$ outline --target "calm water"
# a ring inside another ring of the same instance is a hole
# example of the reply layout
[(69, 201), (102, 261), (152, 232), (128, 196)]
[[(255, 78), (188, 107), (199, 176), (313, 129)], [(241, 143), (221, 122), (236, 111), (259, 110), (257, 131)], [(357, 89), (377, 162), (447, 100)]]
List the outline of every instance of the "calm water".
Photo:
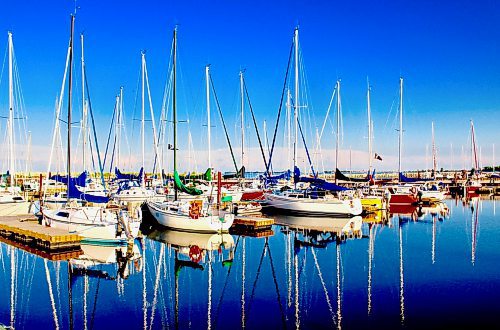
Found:
[(0, 322), (18, 329), (45, 328), (103, 329), (111, 326), (124, 329), (191, 328), (325, 328), (430, 328), (455, 327), (491, 328), (498, 327), (497, 318), (500, 312), (500, 224), (496, 212), (500, 212), (500, 202), (489, 200), (474, 201), (466, 205), (450, 200), (446, 202), (450, 214), (431, 214), (437, 210), (399, 210), (384, 223), (376, 219), (365, 219), (361, 236), (338, 243), (334, 233), (318, 233), (296, 228), (296, 224), (307, 224), (307, 219), (284, 217), (277, 220), (285, 225), (273, 227), (273, 235), (263, 238), (223, 235), (188, 234), (170, 231), (153, 231), (142, 243), (138, 242), (133, 249), (105, 247), (84, 247), (85, 254), (73, 261), (50, 261), (1, 243), (0, 284)]

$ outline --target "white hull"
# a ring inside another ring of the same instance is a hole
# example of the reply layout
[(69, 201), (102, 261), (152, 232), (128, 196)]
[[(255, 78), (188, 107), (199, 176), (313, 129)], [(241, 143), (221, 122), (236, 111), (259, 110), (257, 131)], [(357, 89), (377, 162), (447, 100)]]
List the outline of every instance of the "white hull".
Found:
[(321, 216), (354, 216), (362, 214), (362, 207), (360, 199), (346, 200), (342, 200), (335, 198), (318, 199), (306, 198), (299, 198), (276, 194), (274, 193), (265, 193), (264, 195), (268, 206), (282, 213), (298, 215)]
[(186, 206), (186, 202), (178, 202), (179, 210), (172, 209), (169, 207), (175, 204), (171, 202), (165, 202), (163, 203), (148, 201), (147, 205), (151, 213), (160, 225), (170, 228), (184, 231), (195, 232), (206, 232), (211, 233), (228, 232), (234, 220), (234, 215), (221, 211), (221, 215), (213, 214), (201, 215), (196, 220), (190, 217), (186, 210), (182, 210), (182, 205)]
[(45, 225), (61, 229), (80, 235), (89, 243), (116, 244), (125, 243), (134, 238), (137, 237), (142, 216), (138, 219), (133, 219), (129, 218), (129, 221), (125, 221), (125, 229), (120, 223), (119, 215), (117, 211), (96, 207), (84, 207), (80, 208), (66, 208), (59, 210), (43, 210), (43, 218)]
[(0, 203), (0, 216), (5, 216), (22, 215), (29, 214), (31, 210), (30, 209), (31, 202), (23, 201), (19, 202), (10, 202)]

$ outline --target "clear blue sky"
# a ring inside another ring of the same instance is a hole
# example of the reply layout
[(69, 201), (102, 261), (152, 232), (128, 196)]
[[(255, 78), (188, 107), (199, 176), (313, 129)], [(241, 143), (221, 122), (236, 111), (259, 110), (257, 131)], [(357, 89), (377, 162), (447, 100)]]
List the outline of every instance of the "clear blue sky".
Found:
[[(116, 93), (121, 85), (125, 87), (127, 117), (132, 118), (140, 61), (140, 50), (146, 49), (155, 110), (159, 112), (169, 57), (172, 31), (175, 24), (179, 24), (179, 49), (182, 91), (179, 102), (191, 118), (195, 145), (200, 148), (204, 106), (203, 74), (205, 65), (210, 62), (219, 98), (228, 123), (234, 131), (238, 98), (238, 71), (244, 67), (254, 109), (259, 121), (267, 120), (270, 126), (274, 125), (282, 87), (286, 63), (294, 27), (300, 25), (301, 48), (309, 86), (310, 108), (319, 124), (323, 119), (335, 80), (341, 77), (344, 118), (344, 148), (366, 149), (365, 93), (367, 75), (372, 85), (372, 106), (374, 113), (376, 150), (385, 155), (396, 155), (396, 136), (392, 125), (394, 112), (390, 116), (391, 105), (397, 95), (399, 75), (405, 77), (405, 154), (422, 155), (430, 141), (430, 121), (435, 120), (437, 142), (443, 159), (448, 154), (450, 142), (454, 144), (457, 159), (459, 145), (466, 145), (470, 119), (474, 119), (479, 142), (485, 155), (491, 152), (491, 145), (497, 141), (500, 156), (499, 130), (500, 104), (500, 4), (496, 1), (150, 1), (96, 1), (80, 0), (75, 33), (84, 32), (86, 37), (85, 53), (93, 104), (99, 124), (98, 129), (104, 145)], [(69, 15), (75, 6), (72, 1), (33, 1), (0, 1), (0, 41), (2, 57), (7, 43), (7, 30), (13, 31), (16, 52), (34, 144), (49, 146), (55, 98), (60, 88), (69, 34)], [(6, 82), (4, 77), (1, 86), (0, 101), (2, 116), (6, 113)], [(225, 146), (222, 134), (217, 134), (214, 145)], [(323, 148), (334, 148), (333, 141), (323, 141)], [(79, 59), (79, 46), (76, 50)]]

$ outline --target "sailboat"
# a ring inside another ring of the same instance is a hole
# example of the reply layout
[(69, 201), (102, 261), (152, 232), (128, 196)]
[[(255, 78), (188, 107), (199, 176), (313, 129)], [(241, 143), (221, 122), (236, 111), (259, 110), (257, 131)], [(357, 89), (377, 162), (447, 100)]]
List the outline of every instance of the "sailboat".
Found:
[(475, 132), (473, 120), (470, 121), (471, 133), (471, 150), (472, 168), (470, 176), (465, 184), (464, 188), (467, 194), (466, 198), (467, 197), (473, 197), (477, 196), (477, 192), (482, 186), (479, 180), (478, 172), (479, 170), (479, 163), (477, 151)]
[[(76, 185), (76, 180), (71, 177), (71, 125), (68, 124), (67, 159), (67, 185), (68, 189), (67, 194), (67, 203), (59, 210), (43, 209), (43, 221), (45, 225), (57, 228), (61, 228), (77, 234), (83, 237), (85, 242), (92, 244), (116, 244), (125, 243), (137, 237), (142, 216), (140, 209), (136, 208), (135, 213), (131, 213), (117, 205), (113, 204), (108, 204), (104, 207), (100, 206), (79, 206), (71, 200), (76, 198), (100, 204), (106, 204), (109, 200), (107, 197), (88, 194), (79, 190)], [(54, 131), (52, 148), (50, 156), (48, 173), (50, 170), (54, 144), (60, 119), (59, 117), (64, 93), (64, 89), (66, 78), (66, 73), (69, 67), (68, 117), (67, 124), (72, 122), (71, 118), (72, 110), (72, 83), (73, 77), (72, 73), (73, 57), (73, 37), (75, 16), (71, 15), (70, 41), (67, 56), (66, 67), (60, 94), (59, 105), (56, 111), (56, 122)]]
[(398, 161), (399, 185), (392, 186), (388, 186), (386, 190), (389, 196), (389, 203), (390, 207), (397, 205), (413, 205), (417, 203), (417, 188), (412, 185), (402, 185), (401, 183), (407, 182), (407, 178), (403, 175), (401, 166), (402, 162), (402, 154), (403, 132), (403, 79), (404, 78), (400, 77), (399, 100), (399, 126), (398, 149)]
[(300, 107), (299, 98), (299, 32), (297, 27), (294, 32), (293, 45), (294, 43), (295, 69), (295, 81), (294, 114), (295, 137), (293, 157), (294, 169), (294, 179), (295, 183), (300, 182), (310, 183), (310, 187), (307, 189), (276, 190), (271, 192), (265, 192), (264, 195), (266, 200), (267, 206), (279, 213), (298, 215), (323, 216), (329, 217), (334, 216), (355, 216), (361, 214), (362, 210), (361, 202), (358, 198), (354, 198), (345, 194), (341, 196), (341, 192), (347, 189), (317, 178), (300, 177), (300, 172), (297, 167), (297, 149), (299, 132), (300, 126), (298, 112)]
[(173, 99), (173, 158), (174, 180), (174, 201), (169, 200), (160, 202), (149, 200), (146, 203), (150, 212), (160, 225), (170, 228), (179, 230), (197, 232), (227, 232), (233, 223), (234, 215), (222, 210), (215, 210), (206, 198), (201, 197), (193, 200), (181, 200), (177, 197), (179, 191), (193, 195), (201, 195), (202, 191), (195, 188), (186, 187), (180, 180), (177, 170), (177, 127), (176, 82), (177, 31), (177, 26), (173, 33), (173, 91), (172, 95)]
[(14, 80), (13, 76), (14, 64), (14, 50), (13, 45), (12, 34), (9, 30), (8, 35), (8, 58), (9, 92), (9, 112), (7, 125), (8, 135), (8, 160), (9, 170), (7, 173), (7, 183), (5, 188), (0, 191), (0, 216), (17, 215), (30, 213), (30, 207), (31, 203), (25, 200), (21, 194), (19, 189), (16, 185), (15, 156), (14, 125), (14, 113), (15, 109), (14, 94)]

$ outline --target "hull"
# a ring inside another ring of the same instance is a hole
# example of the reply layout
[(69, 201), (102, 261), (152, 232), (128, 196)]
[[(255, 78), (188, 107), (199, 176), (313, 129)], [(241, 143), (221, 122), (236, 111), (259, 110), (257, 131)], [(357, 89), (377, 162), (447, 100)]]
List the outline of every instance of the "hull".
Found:
[(119, 244), (126, 243), (136, 237), (138, 234), (141, 218), (131, 219), (127, 221), (121, 220), (118, 212), (98, 207), (86, 207), (82, 208), (70, 208), (58, 210), (43, 210), (43, 218), (45, 225), (56, 228), (62, 229), (72, 233), (78, 234), (84, 238), (83, 242), (90, 244)]
[(438, 191), (422, 191), (421, 200), (424, 202), (431, 202), (429, 203), (437, 202), (441, 201), (445, 199), (445, 195), (444, 192)]
[(260, 201), (265, 199), (264, 192), (263, 190), (257, 190), (253, 191), (244, 191), (241, 197), (241, 201)]
[(31, 202), (23, 201), (19, 202), (12, 202), (0, 203), (0, 216), (4, 216), (21, 215), (29, 214), (31, 210)]
[(397, 193), (395, 194), (391, 194), (389, 201), (390, 206), (391, 205), (415, 205), (417, 202), (417, 198), (412, 194), (403, 194)]
[(368, 212), (380, 210), (385, 209), (385, 206), (382, 198), (377, 196), (369, 196), (361, 198), (361, 202), (363, 210)]
[(284, 196), (271, 193), (265, 193), (265, 195), (267, 206), (281, 213), (293, 215), (298, 215), (322, 217), (346, 217), (360, 215), (362, 212), (362, 206), (360, 200), (348, 201), (350, 200), (328, 199), (321, 199), (299, 198)]
[(234, 215), (227, 213), (222, 213), (221, 216), (217, 215), (210, 215), (200, 216), (195, 219), (191, 218), (189, 215), (179, 211), (168, 208), (169, 203), (147, 202), (149, 210), (159, 224), (166, 227), (178, 230), (192, 232), (213, 233), (228, 232), (234, 220)]

